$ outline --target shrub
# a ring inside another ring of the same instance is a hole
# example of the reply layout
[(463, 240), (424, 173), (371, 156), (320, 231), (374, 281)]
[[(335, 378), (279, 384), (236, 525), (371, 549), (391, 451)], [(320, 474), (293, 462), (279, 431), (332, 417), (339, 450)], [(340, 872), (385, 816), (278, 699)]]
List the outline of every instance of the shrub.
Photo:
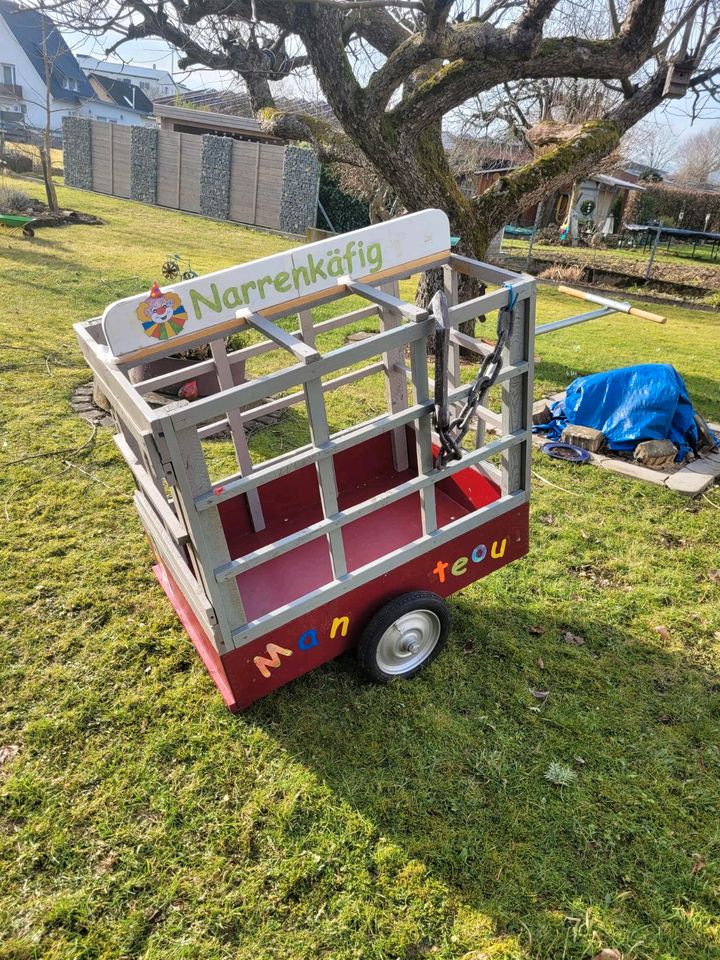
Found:
[[(680, 189), (664, 184), (649, 184), (643, 192), (632, 193), (626, 205), (624, 217), (625, 222), (647, 223), (653, 219), (669, 226), (675, 226), (682, 211), (683, 218), (679, 225), (687, 229), (717, 231), (720, 227), (720, 193), (713, 193)], [(707, 214), (711, 215), (706, 229), (705, 222)]]
[(13, 188), (0, 187), (0, 212), (7, 214), (22, 214), (32, 207), (33, 201), (29, 194), (21, 190)]

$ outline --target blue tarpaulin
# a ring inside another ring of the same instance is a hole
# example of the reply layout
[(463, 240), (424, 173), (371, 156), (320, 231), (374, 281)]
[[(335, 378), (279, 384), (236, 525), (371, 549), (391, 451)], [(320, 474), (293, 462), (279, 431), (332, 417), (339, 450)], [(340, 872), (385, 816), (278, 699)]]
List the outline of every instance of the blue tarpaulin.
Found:
[(557, 440), (567, 424), (587, 426), (603, 431), (609, 450), (632, 451), (640, 441), (666, 439), (672, 441), (678, 448), (677, 460), (684, 460), (689, 451), (697, 452), (699, 437), (693, 407), (683, 379), (670, 364), (642, 364), (578, 378), (569, 385), (564, 399), (552, 405), (553, 421), (534, 427), (535, 431), (546, 433), (549, 439)]

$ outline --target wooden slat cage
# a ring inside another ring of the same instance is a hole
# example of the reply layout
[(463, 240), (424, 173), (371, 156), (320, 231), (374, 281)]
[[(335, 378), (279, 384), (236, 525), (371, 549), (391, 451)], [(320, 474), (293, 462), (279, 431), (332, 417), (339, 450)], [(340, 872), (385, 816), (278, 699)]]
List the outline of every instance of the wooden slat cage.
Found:
[[(149, 342), (149, 349), (118, 345), (111, 315), (120, 306), (144, 334), (134, 315), (139, 297), (113, 305), (104, 316), (76, 325), (78, 341), (99, 385), (110, 400), (118, 430), (115, 440), (136, 481), (135, 506), (155, 553), (192, 612), (218, 658), (366, 583), (526, 503), (529, 497), (535, 288), (533, 279), (450, 254), (447, 220), (435, 210), (394, 221), (411, 232), (429, 223), (419, 258), (415, 240), (392, 245), (388, 266), (355, 280), (348, 275), (320, 282), (320, 288), (300, 298), (289, 294), (275, 304), (214, 314), (212, 324), (188, 322), (178, 338)], [(399, 297), (399, 281), (428, 268), (442, 268), (452, 330), (449, 366), (449, 402), (458, 410), (470, 388), (461, 382), (460, 347), (473, 352), (480, 361), (492, 347), (457, 330), (461, 323), (513, 305), (513, 333), (502, 358), (500, 411), (479, 407), (475, 448), (440, 470), (435, 465), (432, 428), (433, 403), (427, 346), (434, 324), (427, 312)], [(258, 417), (304, 402), (310, 434), (310, 444), (254, 466), (248, 447), (247, 429)], [(378, 373), (386, 379), (387, 411), (334, 434), (329, 429), (325, 398), (333, 391)], [(392, 505), (419, 511), (420, 523), (388, 544), (367, 545), (361, 560), (348, 555), (358, 549), (344, 531)], [(315, 519), (289, 531), (277, 524), (269, 490), (292, 490), (293, 478), (314, 470), (319, 498)], [(271, 564), (307, 546), (330, 561), (324, 572), (305, 580), (289, 599), (269, 572), (264, 595), (257, 585)], [(448, 510), (443, 482), (468, 468), (492, 482), (495, 493), (481, 509)], [(347, 497), (347, 456), (362, 443), (369, 452), (387, 443), (392, 460)], [(153, 391), (176, 386), (209, 373), (217, 378), (218, 392), (192, 402), (177, 400), (155, 410), (145, 399)], [(154, 360), (175, 353), (186, 346), (209, 342), (210, 357), (185, 368), (151, 376), (138, 376), (150, 352)], [(210, 477), (202, 441), (223, 430), (231, 434), (238, 469), (228, 476)], [(317, 347), (318, 336), (374, 316), (380, 329), (366, 338), (323, 353)], [(283, 351), (290, 364), (256, 379), (244, 380), (247, 361), (272, 351)], [(316, 306), (359, 296), (367, 304), (320, 322), (312, 313)], [(248, 325), (266, 339), (228, 352), (226, 336)], [(458, 303), (458, 280), (463, 275), (477, 279), (488, 291), (469, 302)], [(337, 238), (345, 245), (353, 238), (379, 236), (385, 225)], [(243, 536), (230, 533), (228, 517), (242, 515)], [(297, 328), (290, 333), (276, 321), (297, 315)], [(193, 281), (170, 287), (186, 298)]]

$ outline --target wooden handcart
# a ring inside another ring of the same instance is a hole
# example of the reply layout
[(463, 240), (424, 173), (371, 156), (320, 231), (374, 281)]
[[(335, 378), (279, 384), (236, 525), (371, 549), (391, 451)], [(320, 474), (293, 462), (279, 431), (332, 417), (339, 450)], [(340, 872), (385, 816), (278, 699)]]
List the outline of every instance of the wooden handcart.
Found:
[[(75, 326), (80, 345), (100, 387), (110, 400), (119, 431), (115, 439), (136, 480), (135, 505), (156, 557), (155, 573), (231, 711), (242, 709), (266, 693), (355, 646), (363, 666), (377, 680), (412, 676), (436, 656), (449, 633), (446, 597), (528, 552), (535, 280), (451, 254), (449, 222), (441, 211), (429, 210), (187, 281), (113, 303), (101, 317)], [(478, 405), (474, 447), (463, 451), (462, 459), (440, 464), (433, 428), (434, 407), (426, 344), (435, 331), (435, 318), (399, 296), (398, 281), (432, 267), (442, 267), (448, 310), (447, 404), (457, 412), (472, 389), (460, 379), (460, 347), (487, 358), (493, 347), (458, 330), (466, 320), (503, 311), (511, 322), (499, 372), (500, 412)], [(305, 404), (311, 442), (260, 464), (251, 461), (245, 432), (255, 419), (296, 404)], [(387, 411), (331, 433), (324, 401), (330, 392), (379, 373), (386, 379)], [(210, 374), (217, 380), (217, 391), (208, 397), (151, 408), (147, 395)], [(210, 477), (203, 443), (222, 430), (232, 435), (238, 470), (224, 477)], [(147, 376), (147, 363), (209, 342), (211, 357), (183, 370)], [(376, 317), (377, 333), (325, 353), (317, 347), (321, 334)], [(289, 363), (258, 379), (243, 380), (248, 360), (278, 350)], [(318, 323), (314, 308), (353, 295), (366, 304)], [(459, 276), (475, 277), (488, 291), (470, 302), (458, 303)], [(227, 336), (246, 327), (261, 332), (263, 341), (227, 352)], [(299, 327), (291, 333), (277, 321), (297, 314)]]

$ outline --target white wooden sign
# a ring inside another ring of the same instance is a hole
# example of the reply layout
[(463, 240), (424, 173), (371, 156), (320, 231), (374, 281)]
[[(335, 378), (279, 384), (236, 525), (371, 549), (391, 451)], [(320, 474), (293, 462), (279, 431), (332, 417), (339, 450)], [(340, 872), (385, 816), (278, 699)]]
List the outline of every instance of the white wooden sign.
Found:
[(300, 308), (324, 292), (336, 287), (340, 278), (347, 276), (359, 281), (378, 281), (406, 264), (421, 271), (427, 264), (450, 252), (450, 232), (448, 218), (441, 210), (430, 209), (366, 228), (329, 238), (282, 253), (218, 271), (161, 289), (156, 283), (150, 292), (114, 302), (104, 311), (103, 324), (106, 341), (113, 356), (127, 362), (182, 350), (182, 344), (206, 335), (210, 339), (222, 336), (238, 325), (237, 312), (242, 309), (258, 313), (280, 305)]

